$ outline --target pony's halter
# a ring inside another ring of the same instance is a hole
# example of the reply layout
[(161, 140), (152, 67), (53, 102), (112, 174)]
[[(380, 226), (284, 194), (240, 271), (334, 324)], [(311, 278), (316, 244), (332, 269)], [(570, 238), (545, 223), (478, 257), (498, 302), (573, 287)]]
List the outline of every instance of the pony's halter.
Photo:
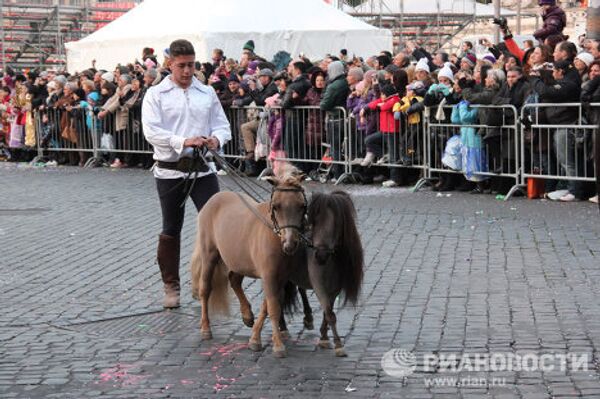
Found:
[[(300, 235), (302, 240), (305, 241), (307, 240), (303, 234), (306, 228), (307, 216), (308, 204), (305, 192), (302, 187), (292, 188), (288, 188), (274, 187), (271, 192), (270, 207), (270, 211), (271, 221), (273, 226), (273, 230), (277, 236), (281, 236), (282, 230), (288, 228), (297, 230)], [(302, 222), (300, 226), (296, 225), (286, 225), (280, 226), (277, 220), (272, 204), (273, 200), (273, 196), (275, 192), (299, 192), (302, 194), (304, 203), (303, 208)]]

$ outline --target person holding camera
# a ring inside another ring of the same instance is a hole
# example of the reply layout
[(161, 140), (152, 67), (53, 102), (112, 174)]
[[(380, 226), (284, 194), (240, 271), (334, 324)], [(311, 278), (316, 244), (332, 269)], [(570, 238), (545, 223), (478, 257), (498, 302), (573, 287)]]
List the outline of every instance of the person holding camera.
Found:
[(180, 285), (179, 271), (180, 253), (180, 235), (183, 225), (185, 209), (184, 205), (189, 194), (199, 212), (209, 198), (220, 190), (213, 163), (205, 164), (202, 159), (196, 156), (198, 149), (206, 147), (211, 150), (222, 148), (231, 138), (230, 124), (215, 92), (210, 86), (203, 85), (194, 77), (195, 63), (195, 51), (193, 46), (188, 40), (176, 40), (169, 46), (171, 74), (158, 85), (147, 90), (142, 106), (142, 120), (144, 136), (153, 147), (156, 163), (153, 170), (162, 211), (162, 231), (159, 237), (157, 257), (165, 292), (163, 307), (168, 308), (180, 307)]

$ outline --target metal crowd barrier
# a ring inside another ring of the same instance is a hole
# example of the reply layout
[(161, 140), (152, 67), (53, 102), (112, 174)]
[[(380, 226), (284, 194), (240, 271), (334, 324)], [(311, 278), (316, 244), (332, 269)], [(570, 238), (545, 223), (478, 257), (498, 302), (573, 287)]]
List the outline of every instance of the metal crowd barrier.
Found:
[[(466, 174), (471, 181), (482, 181), (491, 177), (505, 177), (515, 181), (505, 198), (507, 200), (522, 187), (520, 160), (520, 145), (518, 123), (518, 114), (516, 108), (511, 105), (470, 105), (468, 111), (461, 115), (455, 106), (449, 106), (443, 107), (444, 119), (438, 120), (433, 113), (437, 113), (437, 108), (430, 109), (427, 117), (426, 138), (427, 142), (425, 146), (428, 154), (427, 167), (427, 176), (415, 186), (415, 191), (423, 186), (424, 180), (435, 180), (434, 174), (448, 173), (461, 174)], [(444, 159), (447, 143), (455, 135), (461, 138), (460, 154), (454, 154), (457, 163), (450, 164)], [(486, 113), (486, 124), (480, 124), (481, 113)]]
[(421, 170), (421, 174), (424, 178), (427, 172), (426, 129), (426, 120), (422, 113), (417, 113), (410, 115), (402, 112), (397, 124), (398, 131), (393, 133), (385, 133), (379, 136), (380, 128), (379, 112), (375, 111), (367, 114), (363, 117), (352, 115), (348, 118), (348, 125), (350, 148), (350, 159), (349, 164), (352, 171), (358, 170), (361, 163), (368, 152), (373, 152), (371, 146), (374, 146), (378, 153), (373, 163), (375, 165), (390, 168), (405, 168)]
[(272, 123), (281, 124), (274, 129), (274, 134), (271, 140), (270, 149), (274, 155), (273, 160), (290, 162), (313, 178), (324, 181), (325, 177), (331, 173), (335, 178), (336, 185), (350, 177), (351, 170), (350, 163), (350, 148), (348, 136), (347, 113), (344, 108), (338, 107), (328, 112), (323, 111), (317, 106), (300, 106), (289, 109), (283, 109), (279, 107), (269, 108), (270, 118), (279, 118), (279, 120), (270, 120), (269, 127)]
[[(412, 168), (421, 170), (422, 178), (414, 187), (415, 191), (442, 173), (464, 174), (470, 168), (463, 165), (453, 168), (444, 161), (444, 152), (449, 139), (455, 136), (461, 136), (462, 151), (472, 151), (471, 160), (477, 166), (469, 171), (478, 178), (505, 177), (515, 181), (507, 196), (507, 200), (531, 178), (593, 182), (596, 175), (592, 163), (593, 143), (600, 119), (600, 103), (587, 106), (577, 103), (563, 104), (526, 104), (519, 113), (512, 105), (470, 105), (470, 111), (477, 113), (459, 123), (454, 106), (443, 107), (444, 119), (438, 120), (435, 116), (437, 108), (424, 110), (418, 121), (402, 114), (400, 131), (381, 140), (380, 165), (391, 168)], [(261, 137), (261, 152), (269, 167), (276, 161), (289, 161), (305, 171), (327, 176), (333, 167), (338, 168), (336, 184), (350, 178), (364, 157), (367, 149), (367, 137), (378, 130), (379, 118), (375, 112), (370, 116), (375, 125), (368, 127), (340, 106), (332, 112), (323, 112), (316, 106), (303, 106), (290, 109), (257, 107), (232, 107), (226, 110), (232, 129), (232, 140), (223, 148), (226, 158), (243, 162), (248, 151), (256, 149), (257, 135)], [(124, 155), (152, 154), (151, 145), (144, 139), (139, 111), (129, 109), (126, 123), (117, 125), (116, 114), (108, 114), (102, 119), (90, 110), (78, 108), (50, 109), (35, 111), (34, 118), (39, 160), (48, 152), (66, 153), (89, 166), (100, 162), (102, 158)], [(554, 117), (557, 112), (571, 112), (568, 124), (548, 123), (547, 113)], [(480, 115), (487, 112), (483, 122)]]
[(45, 151), (50, 152), (60, 152), (69, 153), (69, 157), (73, 159), (79, 155), (79, 164), (84, 163), (87, 165), (90, 161), (96, 158), (98, 145), (94, 123), (94, 117), (88, 110), (77, 107), (69, 107), (65, 108), (50, 108), (35, 112), (34, 117), (34, 123), (36, 127), (36, 132), (37, 150), (38, 154), (34, 161), (41, 159)]
[[(522, 108), (521, 115), (523, 133), (521, 137), (522, 181), (523, 186), (529, 178), (552, 180), (558, 180), (595, 182), (595, 175), (593, 161), (594, 141), (600, 119), (600, 104), (590, 104), (586, 113), (583, 105), (579, 103), (566, 103), (564, 104), (527, 104)], [(568, 123), (550, 123), (560, 114)]]

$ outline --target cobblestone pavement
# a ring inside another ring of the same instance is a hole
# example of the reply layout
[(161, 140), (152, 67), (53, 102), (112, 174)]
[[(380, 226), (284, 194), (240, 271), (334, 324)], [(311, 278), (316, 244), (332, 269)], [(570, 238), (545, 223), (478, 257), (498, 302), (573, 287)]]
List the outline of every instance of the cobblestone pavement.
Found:
[[(600, 397), (598, 354), (600, 346), (600, 233), (598, 209), (590, 203), (563, 204), (515, 199), (505, 203), (491, 197), (456, 193), (441, 197), (427, 190), (413, 194), (404, 189), (382, 189), (374, 187), (345, 187), (354, 194), (366, 256), (366, 280), (357, 309), (347, 308), (338, 311), (338, 327), (345, 338), (348, 358), (335, 358), (332, 351), (317, 348), (318, 331), (304, 331), (300, 315), (291, 320), (287, 359), (273, 358), (270, 343), (263, 352), (253, 353), (245, 347), (251, 331), (242, 324), (239, 313), (214, 323), (214, 341), (202, 343), (199, 332), (199, 304), (190, 298), (188, 265), (195, 228), (193, 210), (189, 205), (182, 246), (183, 304), (178, 311), (163, 311), (160, 304), (162, 295), (158, 269), (154, 260), (160, 217), (153, 179), (148, 171), (65, 168), (36, 169), (14, 164), (0, 164), (0, 398), (173, 397), (320, 397), (495, 398)], [(419, 358), (429, 353), (442, 354), (486, 353), (515, 354), (572, 353), (587, 354), (586, 370), (511, 370), (499, 372), (430, 372)], [(413, 352), (417, 358), (416, 371), (406, 378), (389, 376), (382, 370), (381, 356), (393, 347)], [(436, 377), (485, 378), (486, 384), (439, 382), (427, 380)], [(260, 282), (247, 281), (246, 289), (256, 310), (260, 300)], [(267, 323), (262, 340), (269, 343), (270, 328)], [(320, 322), (316, 297), (309, 297), (317, 311), (316, 322)], [(493, 377), (503, 383), (490, 383)]]

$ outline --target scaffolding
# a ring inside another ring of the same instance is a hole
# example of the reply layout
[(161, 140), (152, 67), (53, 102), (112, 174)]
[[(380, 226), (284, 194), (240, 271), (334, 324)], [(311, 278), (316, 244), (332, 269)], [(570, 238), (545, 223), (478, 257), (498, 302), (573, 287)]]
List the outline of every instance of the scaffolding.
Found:
[(95, 31), (114, 20), (137, 5), (141, 0), (118, 1), (88, 0), (0, 0), (1, 12), (2, 39), (1, 48), (1, 63), (4, 70), (8, 66), (18, 69), (40, 67), (62, 67), (66, 61), (64, 50), (64, 43), (80, 39)]
[[(421, 3), (430, 7), (430, 12), (414, 12), (414, 5), (410, 11), (405, 8), (408, 1), (402, 0), (338, 0), (338, 7), (349, 14), (375, 26), (391, 30), (393, 35), (394, 50), (399, 50), (407, 40), (414, 41), (428, 49), (434, 51), (450, 43), (456, 36), (461, 34), (470, 26), (474, 26), (478, 22), (490, 19), (493, 15), (479, 15), (476, 8), (478, 5), (491, 3), (493, 1), (453, 0), (449, 3), (438, 0), (430, 0)], [(442, 9), (442, 3), (450, 4), (449, 9)]]

